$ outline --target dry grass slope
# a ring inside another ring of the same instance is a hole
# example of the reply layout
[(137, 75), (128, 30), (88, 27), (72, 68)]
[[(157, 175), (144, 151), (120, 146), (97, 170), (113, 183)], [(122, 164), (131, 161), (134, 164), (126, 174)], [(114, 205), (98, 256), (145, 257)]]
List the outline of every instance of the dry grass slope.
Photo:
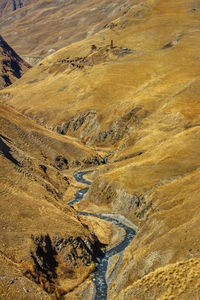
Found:
[(96, 33), (113, 20), (124, 13), (133, 1), (121, 0), (110, 1), (104, 0), (100, 2), (95, 0), (64, 1), (38, 0), (23, 0), (23, 7), (12, 12), (12, 5), (11, 1), (0, 0), (0, 22), (1, 32), (9, 43), (12, 44), (15, 49), (29, 61), (34, 63), (50, 53), (68, 45), (81, 40)]
[(199, 274), (198, 270), (200, 253), (199, 242), (199, 186), (200, 172), (199, 147), (200, 129), (199, 46), (199, 20), (200, 8), (197, 1), (148, 0), (135, 3), (125, 13), (96, 34), (62, 49), (43, 60), (14, 85), (0, 92), (1, 101), (15, 108), (51, 130), (62, 133), (61, 137), (66, 134), (79, 138), (82, 142), (96, 146), (105, 146), (115, 151), (108, 166), (99, 168), (99, 176), (95, 173), (93, 185), (87, 197), (88, 202), (96, 204), (99, 211), (120, 213), (125, 215), (139, 226), (139, 233), (124, 255), (123, 262), (120, 266), (116, 279), (109, 292), (110, 299), (199, 299)]
[[(77, 167), (86, 166), (93, 156), (96, 160), (99, 156), (89, 148), (78, 143), (76, 139), (59, 136), (35, 124), (31, 121), (7, 107), (0, 105), (0, 126), (1, 130), (0, 139), (0, 192), (1, 196), (0, 205), (1, 214), (0, 219), (0, 258), (1, 262), (0, 273), (0, 283), (1, 299), (40, 299), (43, 295), (45, 299), (49, 299), (48, 293), (62, 294), (76, 286), (90, 274), (91, 270), (90, 265), (95, 258), (94, 249), (98, 249), (93, 236), (74, 210), (65, 204), (62, 197), (71, 184), (70, 179), (66, 177), (65, 173)], [(36, 284), (40, 284), (40, 289)], [(43, 287), (47, 294), (43, 292)]]

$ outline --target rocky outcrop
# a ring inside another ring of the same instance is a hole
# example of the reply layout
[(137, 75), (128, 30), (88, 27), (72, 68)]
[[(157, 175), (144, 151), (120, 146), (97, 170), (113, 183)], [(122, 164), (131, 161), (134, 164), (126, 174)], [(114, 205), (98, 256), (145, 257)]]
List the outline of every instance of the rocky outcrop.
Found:
[(104, 131), (102, 131), (100, 120), (101, 118), (95, 111), (91, 111), (79, 114), (78, 114), (66, 123), (64, 122), (60, 127), (59, 124), (56, 128), (57, 133), (64, 135), (71, 135), (77, 137), (81, 139), (83, 143), (88, 144), (95, 144), (114, 145), (125, 137), (128, 136), (130, 131), (135, 129), (139, 127), (144, 119), (149, 116), (149, 112), (144, 110), (142, 107), (134, 107), (133, 109), (121, 117), (117, 120), (107, 125), (108, 129)]
[(15, 81), (21, 77), (31, 66), (27, 63), (21, 58), (19, 56), (7, 43), (3, 38), (4, 37), (0, 36), (0, 88), (2, 88), (10, 85)]
[(84, 239), (80, 237), (61, 237), (57, 235), (51, 238), (49, 234), (42, 236), (32, 236), (33, 246), (32, 244), (31, 256), (33, 264), (25, 273), (25, 276), (43, 287), (46, 292), (54, 295), (58, 299), (62, 299), (62, 296), (69, 292), (70, 288), (68, 290), (61, 287), (66, 279), (73, 279), (80, 275), (77, 274), (83, 266), (88, 267), (85, 275), (88, 274), (94, 270), (95, 265), (103, 254), (102, 249), (104, 245), (100, 243), (94, 233), (91, 233), (90, 239)]

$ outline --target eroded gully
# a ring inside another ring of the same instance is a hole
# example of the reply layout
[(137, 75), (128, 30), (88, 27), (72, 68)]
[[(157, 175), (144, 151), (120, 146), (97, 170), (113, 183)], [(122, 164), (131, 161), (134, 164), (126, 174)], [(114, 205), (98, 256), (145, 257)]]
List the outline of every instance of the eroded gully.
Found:
[[(113, 223), (119, 227), (125, 230), (125, 235), (122, 240), (120, 240), (118, 244), (105, 252), (103, 257), (101, 258), (100, 262), (96, 267), (95, 271), (93, 272), (92, 279), (94, 285), (94, 289), (93, 300), (106, 300), (109, 287), (109, 282), (115, 277), (117, 269), (122, 261), (123, 252), (133, 239), (137, 231), (131, 227), (128, 226), (120, 221), (118, 217), (122, 217), (126, 222), (131, 223), (123, 217), (118, 215), (115, 216), (118, 218), (114, 218), (113, 215), (90, 213), (78, 211), (77, 212), (79, 215), (96, 217), (97, 218), (108, 221)], [(86, 171), (82, 172), (77, 172), (74, 176), (77, 182), (83, 183), (89, 186), (78, 191), (73, 200), (67, 203), (68, 205), (72, 206), (76, 203), (80, 202), (88, 191), (90, 186), (93, 183), (83, 178), (83, 176), (90, 173), (95, 171)], [(112, 257), (117, 254), (120, 256), (118, 262), (115, 266), (109, 278), (107, 278), (107, 272), (109, 260)], [(106, 164), (111, 153), (104, 158), (104, 161)]]

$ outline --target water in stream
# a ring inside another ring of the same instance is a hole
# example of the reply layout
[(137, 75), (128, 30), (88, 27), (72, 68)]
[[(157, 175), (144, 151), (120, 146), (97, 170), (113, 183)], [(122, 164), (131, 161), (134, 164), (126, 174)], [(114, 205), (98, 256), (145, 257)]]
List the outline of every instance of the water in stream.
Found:
[[(106, 300), (107, 298), (108, 286), (108, 282), (110, 282), (111, 278), (108, 279), (106, 275), (108, 267), (108, 262), (111, 257), (117, 254), (120, 254), (121, 262), (123, 252), (133, 239), (136, 234), (136, 230), (126, 225), (118, 220), (108, 216), (94, 213), (90, 213), (77, 211), (79, 215), (96, 217), (97, 218), (105, 220), (113, 223), (121, 228), (125, 229), (125, 236), (122, 241), (118, 242), (120, 243), (106, 251), (104, 257), (100, 261), (100, 262), (93, 273), (92, 280), (94, 284), (95, 290), (94, 288), (93, 300)], [(86, 188), (79, 190), (72, 201), (67, 204), (72, 206), (72, 205), (81, 201), (89, 189), (87, 186)], [(74, 176), (77, 182), (80, 182), (89, 185), (93, 183), (84, 179), (83, 176), (94, 171), (86, 171), (84, 172), (77, 172)], [(119, 265), (117, 262), (113, 271), (112, 270), (112, 275), (114, 276)], [(105, 163), (107, 163), (108, 157), (112, 154), (110, 154), (104, 158)]]

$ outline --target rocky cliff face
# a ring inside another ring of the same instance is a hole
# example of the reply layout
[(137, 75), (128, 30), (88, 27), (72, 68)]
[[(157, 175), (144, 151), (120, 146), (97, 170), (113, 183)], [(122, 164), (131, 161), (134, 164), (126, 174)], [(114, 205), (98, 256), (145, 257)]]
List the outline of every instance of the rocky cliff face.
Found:
[(3, 38), (4, 37), (0, 36), (0, 88), (2, 88), (10, 85), (15, 81), (21, 77), (27, 70), (31, 68), (31, 66), (21, 58), (19, 56), (7, 43)]

